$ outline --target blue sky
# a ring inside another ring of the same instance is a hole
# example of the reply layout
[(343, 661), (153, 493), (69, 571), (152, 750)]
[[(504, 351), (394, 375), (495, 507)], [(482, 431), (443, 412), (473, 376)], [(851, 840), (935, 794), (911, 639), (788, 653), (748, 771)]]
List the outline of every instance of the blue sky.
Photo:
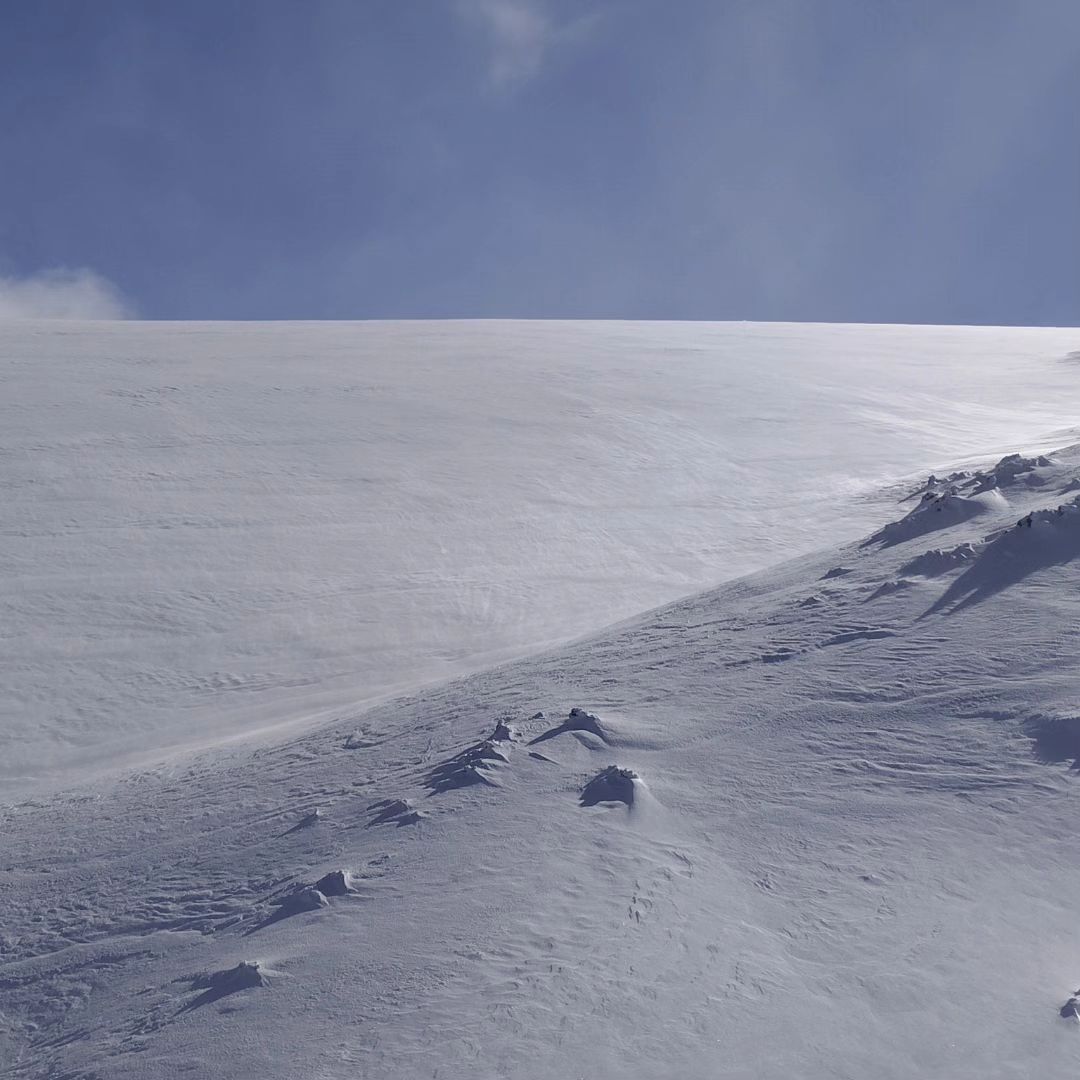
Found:
[(1071, 0), (473, 0), (12, 0), (0, 6), (0, 313), (136, 314), (150, 318), (582, 317), (1079, 324), (1080, 308), (1080, 3)]

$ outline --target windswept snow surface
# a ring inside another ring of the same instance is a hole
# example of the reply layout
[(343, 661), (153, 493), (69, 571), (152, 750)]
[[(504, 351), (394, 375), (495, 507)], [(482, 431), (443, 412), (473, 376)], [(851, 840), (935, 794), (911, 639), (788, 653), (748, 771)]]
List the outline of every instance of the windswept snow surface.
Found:
[(869, 530), (885, 521), (884, 481), (961, 459), (1062, 444), (1080, 412), (1076, 331), (851, 326), (507, 323), (408, 324), (3, 324), (0, 329), (0, 795), (44, 790), (101, 769), (287, 722), (332, 717), (345, 707), (574, 637), (650, 606)]
[(12, 1078), (438, 1078), (445, 1080), (905, 1078), (1067, 1078), (1080, 1068), (1080, 950), (1076, 930), (1080, 851), (1076, 814), (1080, 759), (1080, 448), (950, 476), (903, 493), (886, 529), (663, 607), (580, 642), (407, 696), (285, 739), (242, 742), (10, 809), (3, 816), (0, 1060)]

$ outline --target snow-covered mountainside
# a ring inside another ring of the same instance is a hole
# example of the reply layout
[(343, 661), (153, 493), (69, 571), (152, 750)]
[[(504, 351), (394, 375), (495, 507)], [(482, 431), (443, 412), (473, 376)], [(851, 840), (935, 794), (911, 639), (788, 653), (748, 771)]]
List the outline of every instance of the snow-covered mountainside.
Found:
[(0, 798), (74, 783), (98, 769), (153, 760), (167, 750), (288, 723), (309, 723), (351, 707), (576, 637), (646, 608), (877, 528), (890, 512), (880, 487), (896, 477), (1025, 445), (1042, 450), (1066, 443), (1080, 410), (1076, 331), (1041, 329), (511, 322), (418, 324), (2, 324), (0, 332)]
[(11, 1077), (158, 1077), (719, 1078), (1069, 1077), (1080, 1064), (1075, 898), (1080, 894), (1080, 842), (1076, 827), (1080, 603), (1080, 448), (955, 472), (906, 491), (888, 523), (867, 537), (654, 610), (583, 641), (400, 698), (287, 738), (241, 743), (14, 807), (3, 815), (2, 1058)]

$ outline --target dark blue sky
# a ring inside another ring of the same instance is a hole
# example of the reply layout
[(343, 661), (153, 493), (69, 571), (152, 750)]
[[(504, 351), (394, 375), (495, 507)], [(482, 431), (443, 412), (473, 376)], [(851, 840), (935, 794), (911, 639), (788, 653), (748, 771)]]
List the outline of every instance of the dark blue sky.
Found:
[(23, 297), (85, 286), (88, 278), (41, 273), (85, 267), (115, 285), (137, 313), (150, 318), (324, 318), (516, 316), (1079, 324), (1080, 316), (1080, 4), (1073, 0), (597, 0), (184, 0), (6, 0), (0, 11), (0, 315)]

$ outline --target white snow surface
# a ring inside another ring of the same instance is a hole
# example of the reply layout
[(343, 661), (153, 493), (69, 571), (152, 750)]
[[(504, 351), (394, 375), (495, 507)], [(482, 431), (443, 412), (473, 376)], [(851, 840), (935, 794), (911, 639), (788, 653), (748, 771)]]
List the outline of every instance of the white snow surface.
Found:
[(887, 520), (896, 478), (947, 464), (1065, 444), (1080, 412), (1076, 330), (726, 324), (461, 322), (340, 324), (3, 323), (0, 333), (0, 796), (40, 793), (183, 748), (205, 746), (258, 730), (337, 718), (356, 706), (579, 636), (658, 603), (867, 532)]
[(1080, 445), (1054, 450), (1080, 414), (1075, 331), (806, 326), (461, 324), (3, 326), (0, 330), (0, 477), (3, 481), (0, 763), (7, 781), (0, 824), (0, 1074), (13, 1080), (374, 1078), (455, 1080), (1067, 1078), (1080, 1068), (1077, 785), (1080, 780)]
[(438, 1078), (442, 1080), (717, 1078), (1068, 1078), (1080, 1067), (1080, 957), (1074, 908), (1080, 892), (1080, 846), (1075, 815), (1080, 754), (1080, 446), (914, 487), (898, 495), (891, 522), (867, 539), (840, 545), (650, 611), (585, 639), (288, 734), (240, 741), (20, 803), (0, 815), (0, 1071), (15, 1078)]

